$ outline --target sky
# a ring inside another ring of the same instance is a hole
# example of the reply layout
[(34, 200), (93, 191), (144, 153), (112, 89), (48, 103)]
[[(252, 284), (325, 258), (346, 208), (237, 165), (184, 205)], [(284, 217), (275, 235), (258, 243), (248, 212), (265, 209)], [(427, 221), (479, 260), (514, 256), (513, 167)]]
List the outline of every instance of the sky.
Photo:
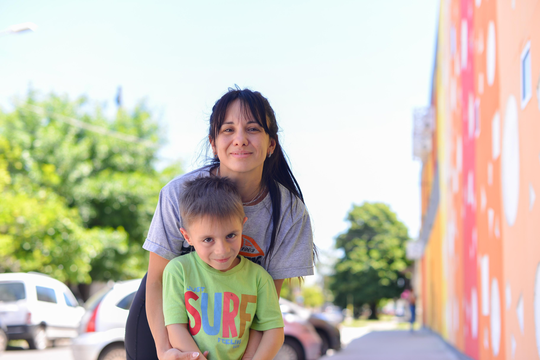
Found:
[(412, 114), (414, 108), (429, 105), (439, 3), (433, 0), (275, 1), (244, 0), (220, 1), (125, 1), (3, 0), (0, 4), (0, 31), (17, 23), (32, 22), (38, 26), (37, 31), (0, 37), (0, 108), (9, 109), (15, 97), (24, 95), (30, 87), (43, 93), (53, 92), (74, 98), (81, 95), (103, 104), (114, 114), (117, 87), (122, 86), (124, 105), (129, 109), (144, 98), (162, 126), (165, 141), (160, 152), (160, 167), (180, 158), (186, 171), (196, 168), (201, 144), (207, 137), (207, 121), (213, 105), (229, 88), (236, 85), (258, 91), (268, 98), (276, 114), (280, 130), (280, 141), (290, 160), (292, 169), (301, 187), (313, 223), (315, 244), (324, 252), (333, 250), (335, 237), (347, 229), (346, 215), (353, 205), (377, 201), (387, 203), (407, 227), (412, 238), (417, 237), (420, 229), (420, 163), (412, 157)]

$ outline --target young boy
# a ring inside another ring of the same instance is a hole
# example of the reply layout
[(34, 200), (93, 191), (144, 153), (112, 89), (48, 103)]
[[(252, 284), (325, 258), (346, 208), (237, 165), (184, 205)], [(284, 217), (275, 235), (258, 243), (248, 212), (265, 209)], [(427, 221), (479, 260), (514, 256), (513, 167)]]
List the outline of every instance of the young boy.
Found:
[(263, 331), (262, 339), (256, 351), (250, 346), (249, 359), (253, 353), (253, 359), (273, 359), (283, 344), (284, 337), (282, 316), (274, 283), (270, 275), (260, 266), (238, 255), (242, 245), (242, 228), (246, 220), (241, 199), (234, 185), (229, 179), (212, 176), (194, 179), (186, 184), (180, 198), (180, 213), (183, 223), (182, 234), (195, 251), (171, 260), (163, 272), (163, 311), (170, 342), (173, 347), (183, 351), (198, 351), (204, 360), (203, 351), (209, 351), (211, 360), (222, 360), (241, 359), (246, 350), (250, 329)]

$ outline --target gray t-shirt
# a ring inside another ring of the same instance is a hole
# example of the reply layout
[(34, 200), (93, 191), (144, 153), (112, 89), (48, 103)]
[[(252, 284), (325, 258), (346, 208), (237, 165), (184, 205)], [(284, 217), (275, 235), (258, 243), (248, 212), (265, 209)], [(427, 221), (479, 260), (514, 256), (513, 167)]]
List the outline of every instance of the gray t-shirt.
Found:
[[(259, 204), (244, 207), (245, 214), (248, 219), (243, 228), (243, 246), (239, 254), (264, 267), (274, 279), (281, 279), (313, 275), (313, 241), (311, 225), (309, 215), (302, 201), (292, 194), (284, 187), (280, 185), (281, 199), (281, 218), (279, 222), (273, 251), (269, 259), (267, 255), (273, 228), (271, 219), (272, 211), (272, 206), (269, 194)], [(210, 167), (204, 167), (174, 179), (161, 190), (157, 207), (152, 220), (148, 235), (143, 248), (169, 260), (189, 252), (190, 248), (179, 230), (182, 226), (182, 221), (179, 210), (179, 197), (185, 182), (203, 176), (209, 176)]]

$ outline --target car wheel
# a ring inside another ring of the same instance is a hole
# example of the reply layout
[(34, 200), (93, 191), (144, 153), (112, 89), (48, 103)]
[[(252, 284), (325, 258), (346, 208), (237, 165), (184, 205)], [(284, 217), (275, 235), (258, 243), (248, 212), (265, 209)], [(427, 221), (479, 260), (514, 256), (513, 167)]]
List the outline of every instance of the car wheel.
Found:
[(5, 332), (1, 329), (0, 330), (0, 354), (2, 354), (7, 347), (8, 342), (8, 338)]
[(285, 360), (304, 360), (304, 354), (303, 349), (301, 345), (297, 340), (290, 338), (285, 338), (284, 343), (277, 354), (274, 359)]
[(126, 353), (125, 348), (123, 344), (114, 344), (105, 348), (100, 355), (98, 359), (99, 360), (126, 360)]
[(318, 329), (316, 329), (317, 333), (321, 339), (322, 342), (321, 347), (321, 356), (326, 355), (327, 352), (330, 347), (330, 344), (328, 335), (325, 331)]
[(29, 348), (32, 349), (42, 350), (46, 348), (47, 346), (48, 341), (46, 333), (44, 328), (43, 327), (39, 327), (34, 334), (32, 339), (29, 339), (28, 342)]

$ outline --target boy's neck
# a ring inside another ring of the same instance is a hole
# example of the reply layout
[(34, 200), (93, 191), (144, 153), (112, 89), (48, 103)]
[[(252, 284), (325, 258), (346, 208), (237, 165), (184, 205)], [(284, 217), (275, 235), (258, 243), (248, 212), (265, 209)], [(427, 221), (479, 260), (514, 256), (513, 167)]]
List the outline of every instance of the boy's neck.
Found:
[(225, 272), (229, 271), (233, 269), (240, 264), (241, 259), (240, 258), (238, 254), (233, 262), (232, 267), (230, 269), (226, 270), (220, 270), (221, 272)]

